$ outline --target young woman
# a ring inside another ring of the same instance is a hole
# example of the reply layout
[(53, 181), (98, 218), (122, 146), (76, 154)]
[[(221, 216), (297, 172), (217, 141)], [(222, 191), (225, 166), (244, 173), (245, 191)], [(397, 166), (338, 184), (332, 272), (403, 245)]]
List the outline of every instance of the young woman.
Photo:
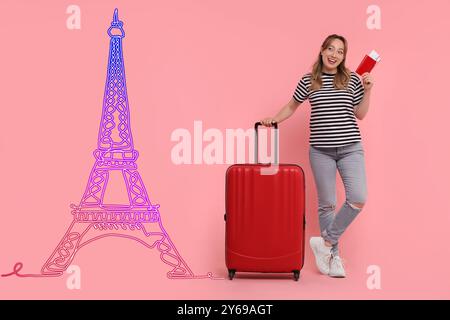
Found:
[[(358, 75), (345, 67), (345, 60), (348, 48), (346, 39), (339, 35), (334, 34), (327, 37), (321, 47), (320, 52), (311, 72), (303, 76), (299, 82), (292, 98), (289, 103), (282, 108), (275, 117), (264, 118), (261, 122), (266, 126), (270, 126), (275, 122), (279, 123), (289, 118), (303, 101), (309, 99), (311, 105), (310, 132), (310, 162), (318, 194), (318, 211), (321, 236), (310, 238), (310, 245), (315, 256), (316, 264), (321, 273), (334, 277), (345, 277), (345, 271), (338, 250), (338, 242), (343, 233), (362, 209), (365, 203), (367, 195), (366, 179), (363, 147), (360, 133), (356, 119), (362, 120), (368, 112), (373, 79), (369, 73), (362, 74), (362, 84)], [(345, 187), (346, 199), (339, 211), (335, 213), (336, 203), (336, 174), (338, 170)]]

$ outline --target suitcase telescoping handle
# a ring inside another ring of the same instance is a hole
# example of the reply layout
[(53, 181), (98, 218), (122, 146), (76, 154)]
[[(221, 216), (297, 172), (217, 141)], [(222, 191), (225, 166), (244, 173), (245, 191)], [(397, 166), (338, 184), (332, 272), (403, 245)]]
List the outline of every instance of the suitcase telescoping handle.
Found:
[[(278, 123), (273, 121), (272, 124), (275, 130), (275, 135), (274, 150), (275, 148), (274, 155), (274, 164), (277, 165), (278, 165)], [(254, 127), (255, 129), (255, 163), (258, 163), (258, 127), (262, 125), (262, 123), (260, 122), (256, 122)]]

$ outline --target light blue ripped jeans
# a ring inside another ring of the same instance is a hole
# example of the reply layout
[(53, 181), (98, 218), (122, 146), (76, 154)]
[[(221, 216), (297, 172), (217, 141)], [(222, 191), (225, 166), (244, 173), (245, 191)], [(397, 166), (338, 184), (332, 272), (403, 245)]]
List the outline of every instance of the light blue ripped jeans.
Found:
[[(322, 237), (333, 245), (332, 254), (336, 256), (339, 255), (338, 245), (338, 241), (340, 237), (355, 218), (361, 210), (356, 204), (363, 204), (366, 202), (367, 192), (364, 153), (363, 147), (361, 142), (356, 142), (352, 144), (340, 147), (316, 147), (310, 146), (310, 162), (314, 177), (318, 195), (318, 207), (319, 221)], [(346, 199), (343, 205), (337, 213), (335, 213), (336, 203), (336, 173), (338, 170), (345, 188)]]

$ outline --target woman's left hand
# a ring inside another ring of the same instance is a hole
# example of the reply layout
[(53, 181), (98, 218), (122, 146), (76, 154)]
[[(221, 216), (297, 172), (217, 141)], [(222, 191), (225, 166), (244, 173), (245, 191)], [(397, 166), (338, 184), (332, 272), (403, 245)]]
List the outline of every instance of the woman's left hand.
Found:
[(374, 84), (372, 76), (371, 77), (370, 73), (367, 72), (362, 75), (362, 79), (364, 90), (370, 90)]

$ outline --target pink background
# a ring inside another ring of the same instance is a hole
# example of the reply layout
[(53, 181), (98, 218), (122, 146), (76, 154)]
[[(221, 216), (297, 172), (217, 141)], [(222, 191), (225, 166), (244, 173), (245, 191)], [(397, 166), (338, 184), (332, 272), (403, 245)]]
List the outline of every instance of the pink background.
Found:
[[(79, 203), (94, 161), (92, 152), (96, 147), (106, 72), (109, 38), (106, 33), (116, 6), (125, 29), (124, 50), (134, 147), (140, 152), (138, 167), (152, 202), (159, 203), (164, 225), (182, 256), (196, 274), (211, 272), (216, 276), (227, 277), (224, 259), (224, 191), (226, 165), (174, 165), (171, 160), (171, 132), (178, 128), (187, 128), (193, 134), (193, 121), (202, 120), (204, 129), (250, 128), (256, 120), (273, 115), (290, 99), (300, 76), (309, 71), (324, 38), (331, 33), (344, 34), (349, 41), (348, 66), (354, 70), (364, 54), (375, 48), (383, 59), (373, 72), (375, 82), (369, 114), (360, 124), (366, 155), (369, 195), (366, 207), (341, 240), (341, 254), (346, 259), (347, 279), (333, 279), (318, 274), (308, 246), (305, 265), (298, 284), (287, 277), (239, 277), (234, 280), (171, 280), (166, 277), (169, 268), (160, 261), (158, 253), (129, 240), (106, 238), (80, 250), (72, 263), (81, 267), (81, 290), (66, 289), (67, 273), (58, 278), (0, 278), (0, 298), (46, 298), (69, 299), (89, 298), (178, 299), (329, 299), (450, 298), (450, 251), (448, 242), (450, 161), (448, 126), (450, 99), (448, 94), (450, 7), (449, 1), (276, 1), (168, 1), (4, 1), (0, 3), (1, 21), (1, 99), (0, 154), (1, 176), (0, 273), (10, 273), (17, 260), (24, 263), (23, 273), (38, 272), (63, 235), (71, 220), (69, 203)], [(281, 162), (296, 163), (305, 168), (307, 189), (307, 238), (318, 234), (317, 199), (307, 152), (309, 105), (305, 103), (281, 128)], [(68, 30), (66, 9), (71, 3), (81, 7), (81, 30)], [(381, 7), (381, 30), (368, 30), (366, 8), (372, 4)], [(378, 265), (381, 271), (381, 290), (369, 290), (366, 285), (369, 265)], [(339, 178), (339, 205), (344, 200), (342, 184)]]

